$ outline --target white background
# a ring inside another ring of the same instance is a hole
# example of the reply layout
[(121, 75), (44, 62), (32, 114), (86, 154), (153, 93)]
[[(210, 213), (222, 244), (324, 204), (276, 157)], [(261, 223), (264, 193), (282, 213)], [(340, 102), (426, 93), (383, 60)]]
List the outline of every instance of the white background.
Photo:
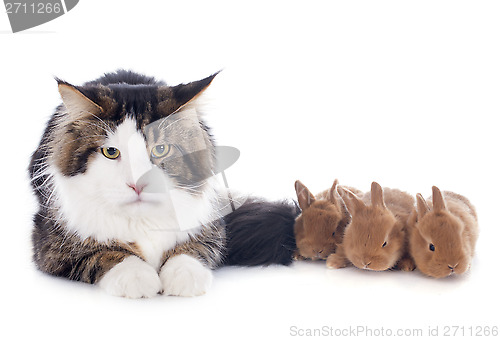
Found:
[[(6, 311), (0, 321), (0, 338), (91, 338), (165, 339), (170, 338), (294, 338), (294, 326), (303, 330), (327, 326), (342, 330), (360, 326), (376, 329), (420, 328), (426, 336), (430, 328), (450, 326), (498, 326), (498, 209), (499, 173), (498, 150), (498, 114), (500, 110), (500, 5), (495, 1), (253, 1), (249, 3), (209, 1), (106, 1), (90, 0), (81, 2), (65, 16), (23, 33), (11, 34), (6, 14), (0, 12), (0, 101), (1, 117), (2, 241), (0, 247), (2, 310)], [(232, 145), (241, 150), (241, 159), (226, 172), (231, 187), (271, 199), (294, 198), (293, 182), (300, 178), (314, 193), (328, 188), (336, 177), (341, 183), (368, 190), (371, 181), (429, 196), (432, 184), (467, 195), (478, 209), (481, 231), (472, 270), (465, 276), (436, 280), (414, 273), (389, 272), (375, 273), (353, 269), (327, 270), (322, 262), (297, 263), (290, 267), (246, 268), (225, 268), (215, 271), (214, 287), (204, 296), (196, 298), (161, 297), (137, 301), (110, 297), (92, 286), (49, 277), (37, 271), (31, 261), (30, 229), (35, 200), (31, 195), (26, 171), (31, 152), (35, 149), (47, 120), (60, 101), (53, 75), (78, 85), (117, 68), (128, 68), (161, 78), (173, 85), (203, 78), (223, 68), (208, 92), (212, 99), (206, 114), (220, 145)]]

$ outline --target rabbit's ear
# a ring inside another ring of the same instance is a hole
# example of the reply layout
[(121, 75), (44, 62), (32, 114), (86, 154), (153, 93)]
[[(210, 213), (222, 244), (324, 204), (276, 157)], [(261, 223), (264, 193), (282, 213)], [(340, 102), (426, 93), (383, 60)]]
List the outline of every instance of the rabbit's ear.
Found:
[(439, 211), (446, 210), (446, 205), (442, 194), (439, 188), (433, 185), (432, 190), (432, 191), (433, 211)]
[(371, 202), (372, 206), (378, 206), (384, 208), (386, 208), (384, 201), (383, 194), (383, 190), (381, 186), (376, 182), (372, 182), (371, 189)]
[(315, 198), (304, 184), (298, 180), (295, 183), (295, 189), (297, 196), (300, 208), (303, 210), (309, 207), (315, 200)]
[(337, 191), (338, 181), (336, 178), (332, 186), (328, 191), (327, 194), (327, 198), (332, 204), (337, 205), (339, 204), (339, 201), (340, 197)]
[(413, 208), (413, 209), (407, 220), (407, 225), (409, 228), (410, 229), (415, 227), (418, 221), (418, 213), (416, 208)]
[(430, 210), (430, 209), (427, 203), (423, 197), (419, 192), (416, 196), (417, 204), (417, 209), (418, 215), (417, 213), (418, 219), (419, 219), (423, 218)]
[(338, 189), (339, 193), (344, 200), (345, 203), (351, 215), (362, 209), (366, 207), (366, 206), (362, 200), (352, 192), (349, 190), (338, 185)]

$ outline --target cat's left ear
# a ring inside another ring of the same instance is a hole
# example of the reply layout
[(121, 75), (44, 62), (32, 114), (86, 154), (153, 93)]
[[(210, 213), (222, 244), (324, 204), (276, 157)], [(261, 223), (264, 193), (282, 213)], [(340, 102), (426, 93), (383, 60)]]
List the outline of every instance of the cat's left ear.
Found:
[(78, 119), (84, 117), (88, 115), (96, 115), (102, 112), (102, 108), (93, 101), (86, 96), (79, 90), (74, 86), (70, 84), (60, 80), (56, 78), (58, 82), (58, 88), (64, 104), (73, 119)]
[(192, 82), (187, 84), (181, 84), (172, 87), (164, 86), (159, 87), (158, 92), (159, 102), (158, 107), (160, 111), (166, 115), (169, 115), (194, 104), (201, 94), (206, 90), (213, 80), (219, 73), (220, 71), (212, 75), (201, 80)]

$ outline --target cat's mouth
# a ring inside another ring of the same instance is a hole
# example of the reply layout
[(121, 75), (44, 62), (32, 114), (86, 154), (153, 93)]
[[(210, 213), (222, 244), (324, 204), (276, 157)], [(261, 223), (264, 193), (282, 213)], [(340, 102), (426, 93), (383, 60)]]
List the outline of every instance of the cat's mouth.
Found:
[(124, 202), (123, 205), (128, 206), (137, 206), (148, 205), (152, 205), (160, 203), (160, 199), (156, 197), (156, 198), (151, 195), (141, 195), (134, 197), (134, 198)]
[(136, 199), (130, 200), (124, 203), (124, 205), (139, 205), (148, 203), (148, 202), (139, 197), (134, 198)]

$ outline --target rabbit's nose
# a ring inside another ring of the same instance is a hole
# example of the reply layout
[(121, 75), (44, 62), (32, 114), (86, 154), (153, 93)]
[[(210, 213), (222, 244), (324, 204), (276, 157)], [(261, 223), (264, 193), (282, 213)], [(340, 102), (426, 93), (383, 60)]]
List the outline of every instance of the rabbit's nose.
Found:
[(458, 263), (456, 263), (456, 264), (452, 266), (448, 264), (448, 268), (453, 272), (454, 270), (458, 265)]
[(363, 261), (363, 268), (366, 269), (371, 269), (369, 268), (368, 268), (371, 263), (371, 261), (367, 263), (364, 263)]
[(318, 251), (313, 251), (315, 252), (315, 256), (318, 258), (320, 258), (322, 253), (323, 253), (324, 250), (322, 249)]

